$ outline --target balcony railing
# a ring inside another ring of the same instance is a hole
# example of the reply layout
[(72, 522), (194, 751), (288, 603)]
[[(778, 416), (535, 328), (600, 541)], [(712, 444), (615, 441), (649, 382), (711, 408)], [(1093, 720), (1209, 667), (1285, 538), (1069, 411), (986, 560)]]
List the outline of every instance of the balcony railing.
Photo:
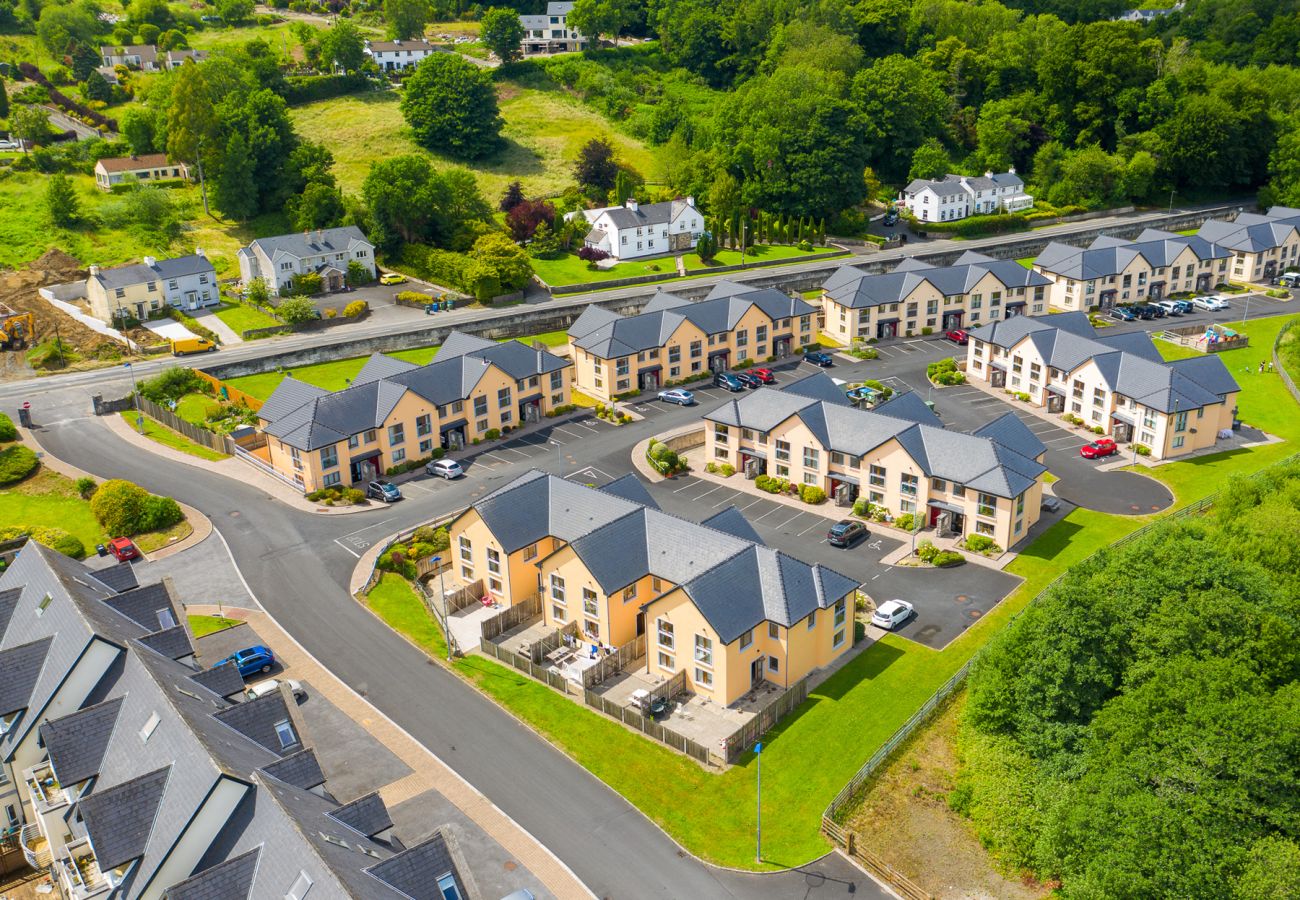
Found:
[(44, 813), (68, 803), (67, 797), (49, 764), (43, 763), (25, 771), (24, 777), (33, 801), (39, 812)]
[(51, 864), (52, 859), (48, 840), (36, 824), (30, 824), (23, 826), (20, 835), (20, 839), (24, 857), (26, 861), (33, 869), (42, 870), (48, 868)]
[(88, 840), (84, 838), (80, 841), (67, 846), (68, 856), (59, 859), (59, 874), (69, 896), (75, 898), (85, 898), (108, 890), (112, 885), (110, 880), (100, 870), (93, 849)]

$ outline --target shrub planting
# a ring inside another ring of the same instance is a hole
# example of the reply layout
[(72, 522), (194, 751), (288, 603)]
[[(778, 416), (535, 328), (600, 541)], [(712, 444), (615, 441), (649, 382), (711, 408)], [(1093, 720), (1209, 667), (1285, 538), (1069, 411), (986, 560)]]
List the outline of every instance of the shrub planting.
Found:
[(947, 386), (964, 384), (966, 380), (964, 373), (959, 370), (956, 361), (950, 357), (931, 363), (927, 365), (927, 375), (930, 381), (938, 385)]
[(90, 499), (97, 489), (98, 485), (96, 481), (92, 478), (83, 476), (77, 479), (75, 483), (76, 490), (82, 499)]
[(37, 468), (39, 461), (35, 453), (29, 448), (19, 445), (12, 445), (0, 451), (0, 485), (7, 485), (20, 481), (29, 475)]
[(91, 511), (104, 529), (112, 536), (131, 536), (145, 532), (167, 528), (182, 521), (183, 514), (175, 500), (149, 493), (134, 483), (120, 479), (112, 479), (101, 484), (91, 500)]
[(964, 545), (967, 550), (980, 553), (986, 556), (1000, 554), (1003, 550), (993, 539), (985, 535), (977, 534), (972, 534), (965, 539)]
[(4, 413), (0, 413), (0, 441), (11, 441), (16, 440), (18, 435), (16, 427), (10, 417)]
[(807, 504), (814, 505), (822, 503), (827, 499), (827, 495), (824, 489), (818, 486), (805, 484), (799, 486), (799, 495), (801, 500)]
[(85, 547), (80, 539), (60, 528), (54, 527), (17, 525), (0, 528), (0, 541), (8, 541), (25, 535), (43, 545), (75, 559), (82, 559), (85, 555)]
[(162, 406), (171, 401), (178, 401), (188, 393), (211, 393), (212, 388), (211, 384), (196, 374), (193, 369), (185, 367), (171, 367), (151, 378), (139, 384), (139, 394), (149, 400)]

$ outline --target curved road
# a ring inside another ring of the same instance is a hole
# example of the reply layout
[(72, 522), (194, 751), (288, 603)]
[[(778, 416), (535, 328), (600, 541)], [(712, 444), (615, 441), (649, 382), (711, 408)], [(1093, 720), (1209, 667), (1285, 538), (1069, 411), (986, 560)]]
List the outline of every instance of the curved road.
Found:
[[(455, 676), (432, 663), (349, 597), (345, 588), (356, 559), (333, 541), (339, 533), (373, 525), (377, 536), (429, 519), (430, 503), (412, 503), (344, 517), (324, 517), (289, 509), (254, 488), (189, 466), (143, 455), (86, 414), (90, 402), (84, 389), (49, 393), (38, 398), (39, 438), (49, 452), (73, 464), (106, 477), (125, 477), (202, 509), (226, 539), (242, 573), (264, 607), (316, 657), (451, 766), (567, 863), (597, 896), (625, 898), (829, 897), (860, 893), (868, 897), (888, 897), (887, 893), (836, 853), (802, 869), (778, 875), (756, 876), (716, 869), (691, 858), (623, 798)], [(467, 504), (473, 483), (466, 481), (437, 491), (434, 511), (449, 511)]]

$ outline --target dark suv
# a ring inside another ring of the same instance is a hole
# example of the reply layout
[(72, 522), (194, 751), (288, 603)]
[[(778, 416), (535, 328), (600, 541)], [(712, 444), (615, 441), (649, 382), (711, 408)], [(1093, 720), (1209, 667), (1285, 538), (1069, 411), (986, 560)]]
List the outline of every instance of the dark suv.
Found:
[(846, 548), (865, 538), (869, 533), (866, 525), (861, 522), (853, 520), (842, 520), (831, 527), (827, 535), (827, 542), (833, 547)]

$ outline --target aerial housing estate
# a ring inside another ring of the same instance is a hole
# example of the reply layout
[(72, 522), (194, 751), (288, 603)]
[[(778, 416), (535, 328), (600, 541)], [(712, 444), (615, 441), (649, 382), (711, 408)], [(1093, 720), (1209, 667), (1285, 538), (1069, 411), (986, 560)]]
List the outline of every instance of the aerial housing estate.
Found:
[(1149, 335), (1143, 332), (1108, 335), (1093, 328), (1084, 312), (1069, 312), (1034, 318), (1016, 318), (973, 333), (968, 346), (967, 377), (1029, 397), (1029, 402), (1055, 414), (1071, 414), (1120, 443), (1134, 442), (1147, 449), (1153, 459), (1173, 458), (1213, 446), (1221, 434), (1232, 432), (1239, 388), (1219, 356), (1212, 354), (1171, 361), (1163, 360)]
[(1231, 280), (1239, 282), (1253, 283), (1267, 282), (1287, 271), (1300, 267), (1300, 209), (1274, 206), (1265, 214), (1241, 213), (1232, 221), (1211, 219), (1205, 222), (1198, 231), (1199, 236), (1231, 252)]
[[(395, 834), (392, 818), (378, 793), (336, 800), (286, 687), (255, 699), (243, 700), (244, 681), (232, 662), (202, 670), (185, 614), (167, 582), (139, 585), (129, 564), (97, 571), (30, 540), (0, 579), (0, 813), (18, 832), (22, 854), (32, 867), (48, 870), (65, 900), (100, 898), (200, 900), (329, 900), (467, 897), (476, 895), (453, 826), (444, 826), (408, 848)], [(444, 885), (461, 893), (436, 892)]]
[(789, 356), (815, 340), (815, 306), (772, 289), (719, 282), (703, 301), (693, 302), (660, 290), (637, 315), (624, 316), (590, 304), (569, 328), (569, 354), (575, 365), (574, 384), (582, 392), (603, 401), (634, 390), (652, 391), (667, 383), (696, 378), (707, 372), (724, 370), (746, 360), (761, 361)]
[(785, 687), (845, 654), (853, 645), (853, 604), (858, 582), (820, 564), (808, 564), (766, 546), (734, 506), (698, 524), (662, 512), (633, 474), (597, 489), (533, 470), (475, 502), (449, 526), (454, 576), (467, 585), (480, 581), (492, 599), (510, 606), (540, 594), (545, 625), (558, 629), (576, 621), (582, 639), (616, 648), (646, 634), (646, 666), (650, 674), (669, 678), (683, 671), (690, 691), (727, 707), (764, 681)]

